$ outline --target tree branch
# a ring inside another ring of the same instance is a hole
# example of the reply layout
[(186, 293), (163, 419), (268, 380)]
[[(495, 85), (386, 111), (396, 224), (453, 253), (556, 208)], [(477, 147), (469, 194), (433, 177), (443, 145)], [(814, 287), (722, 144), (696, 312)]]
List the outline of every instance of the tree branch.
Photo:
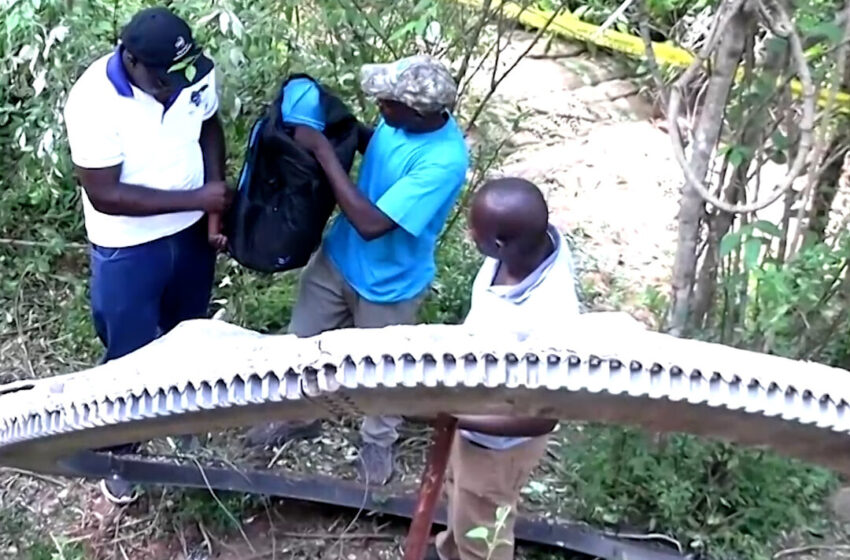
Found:
[[(831, 118), (834, 109), (837, 95), (844, 81), (847, 57), (847, 44), (846, 40), (850, 35), (850, 18), (845, 18), (842, 39), (836, 53), (836, 68), (832, 76), (826, 104), (822, 118), (822, 124), (815, 140), (809, 174), (803, 196), (803, 201), (800, 205), (797, 216), (797, 229), (791, 247), (791, 259), (800, 249), (802, 244), (804, 228), (803, 221), (807, 208), (811, 205), (814, 212), (814, 205), (810, 204), (821, 176), (826, 165), (822, 165), (833, 129)], [(846, 0), (845, 11), (850, 9), (850, 0)], [(812, 223), (811, 213), (808, 217), (808, 223)]]
[[(802, 85), (802, 95), (803, 101), (799, 144), (795, 160), (789, 172), (777, 188), (764, 200), (742, 205), (733, 205), (721, 200), (707, 189), (702, 178), (692, 169), (686, 157), (680, 133), (677, 126), (682, 86), (687, 83), (705, 57), (699, 56), (672, 89), (668, 117), (671, 137), (676, 158), (683, 170), (687, 184), (697, 192), (703, 200), (721, 210), (731, 213), (751, 213), (771, 205), (793, 186), (795, 179), (802, 173), (811, 149), (815, 116), (815, 89), (802, 46), (801, 39), (784, 8), (774, 0), (770, 0), (775, 6), (779, 21), (769, 23), (779, 33), (785, 33), (790, 43), (792, 56), (797, 66), (797, 72)], [(706, 46), (713, 46), (714, 41), (709, 41)]]
[(474, 126), (489, 101), (505, 78), (510, 74), (535, 46), (543, 35), (549, 28), (556, 17), (561, 14), (564, 7), (565, 2), (561, 2), (557, 9), (553, 10), (551, 14), (543, 26), (540, 27), (534, 37), (524, 50), (495, 82), (491, 84), (491, 87), (474, 112), (467, 124), (466, 131), (469, 132)]
[(656, 87), (665, 107), (669, 104), (669, 100), (664, 82), (655, 54), (653, 44), (650, 33), (649, 16), (646, 4), (646, 0), (639, 0), (638, 4), (639, 24), (640, 35), (644, 44), (648, 67)]

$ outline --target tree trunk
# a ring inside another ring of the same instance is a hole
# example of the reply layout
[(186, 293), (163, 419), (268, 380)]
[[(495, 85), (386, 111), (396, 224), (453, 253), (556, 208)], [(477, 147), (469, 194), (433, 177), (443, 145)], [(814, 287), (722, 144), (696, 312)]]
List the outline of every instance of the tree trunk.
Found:
[[(704, 101), (694, 133), (694, 146), (689, 163), (697, 177), (705, 180), (722, 128), (726, 106), (737, 68), (741, 60), (751, 27), (750, 22), (751, 14), (742, 8), (729, 22), (718, 45), (713, 74), (710, 79)], [(683, 187), (678, 218), (678, 244), (674, 263), (672, 284), (673, 290), (669, 332), (680, 337), (688, 326), (698, 256), (697, 251), (701, 224), (705, 216), (705, 203), (699, 194), (686, 183)]]
[[(703, 261), (700, 267), (693, 298), (690, 324), (697, 328), (705, 326), (715, 301), (719, 260), (719, 246), (722, 239), (732, 227), (736, 215), (715, 209), (706, 216), (708, 227), (708, 241)], [(749, 153), (756, 154), (758, 150), (767, 140), (764, 136), (769, 114), (766, 107), (759, 107), (754, 115), (746, 115), (739, 125), (746, 128), (735, 135), (740, 137), (740, 144), (749, 149)], [(750, 172), (750, 165), (741, 165), (734, 169), (723, 199), (732, 204), (745, 201), (746, 197), (747, 180)], [(755, 63), (754, 46), (757, 29), (755, 19), (750, 12), (749, 27), (745, 40), (746, 67), (745, 80), (752, 80)], [(765, 63), (765, 71), (778, 78), (788, 63), (788, 52), (787, 47), (784, 52), (769, 51)], [(760, 162), (756, 161), (752, 165), (759, 166)]]
[(844, 161), (844, 153), (846, 153), (846, 143), (844, 149), (840, 145), (846, 142), (846, 138), (840, 136), (832, 140), (832, 144), (826, 153), (831, 154), (840, 149), (844, 152), (827, 165), (823, 170), (815, 188), (807, 231), (815, 241), (821, 242), (825, 240), (827, 228), (833, 203), (837, 194)]

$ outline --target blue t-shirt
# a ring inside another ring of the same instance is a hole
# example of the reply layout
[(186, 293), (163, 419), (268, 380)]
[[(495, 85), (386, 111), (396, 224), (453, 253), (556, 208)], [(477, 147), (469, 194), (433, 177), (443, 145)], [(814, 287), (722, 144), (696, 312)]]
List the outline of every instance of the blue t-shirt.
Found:
[(391, 303), (412, 299), (424, 291), (433, 279), (435, 273), (434, 252), (437, 238), (464, 183), (469, 163), (468, 151), (461, 131), (454, 118), (450, 117), (445, 125), (437, 131), (419, 134), (409, 133), (380, 122), (366, 150), (359, 175), (358, 188), (375, 205), (399, 226), (379, 238), (369, 241), (364, 240), (344, 215), (340, 215), (333, 224), (324, 242), (325, 252), (345, 279), (360, 296), (369, 301), (379, 303)]
[(320, 101), (320, 92), (318, 87), (313, 81), (306, 78), (297, 78), (289, 81), (284, 88), (284, 93), (281, 108), (282, 120), (287, 124), (308, 126), (322, 132), (325, 127), (324, 116)]

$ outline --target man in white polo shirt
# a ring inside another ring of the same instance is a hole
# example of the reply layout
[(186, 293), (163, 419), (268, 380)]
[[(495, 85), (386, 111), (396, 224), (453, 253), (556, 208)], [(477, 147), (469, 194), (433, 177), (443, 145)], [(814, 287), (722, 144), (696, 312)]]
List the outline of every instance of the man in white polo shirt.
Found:
[[(145, 345), (186, 319), (204, 317), (207, 312), (214, 272), (215, 253), (208, 240), (205, 214), (218, 215), (226, 209), (230, 194), (225, 182), (225, 158), (224, 133), (217, 115), (218, 103), (213, 62), (202, 54), (186, 23), (165, 8), (149, 8), (136, 14), (123, 32), (119, 48), (92, 64), (70, 90), (64, 113), (72, 158), (81, 185), (86, 227), (91, 246), (91, 303), (95, 329), (106, 348), (104, 361), (119, 358)], [(129, 496), (129, 485), (116, 479), (106, 485), (107, 498), (123, 503)]]
[[(471, 308), (463, 325), (478, 332), (512, 332), (523, 338), (535, 332), (560, 332), (579, 316), (579, 308), (569, 248), (558, 231), (548, 221), (548, 209), (542, 194), (535, 185), (522, 179), (506, 178), (490, 182), (478, 191), (471, 202), (470, 231), (478, 249), (487, 257), (473, 284)], [(521, 489), (545, 452), (549, 434), (557, 423), (553, 419), (486, 416), (458, 416), (459, 432), (453, 443), (446, 485), (448, 497), (448, 528), (437, 537), (437, 553), (440, 560), (508, 560), (513, 558), (513, 527)], [(503, 542), (490, 555), (485, 542), (465, 537), (475, 527), (494, 527), (497, 509), (502, 506), (511, 508), (498, 539)]]

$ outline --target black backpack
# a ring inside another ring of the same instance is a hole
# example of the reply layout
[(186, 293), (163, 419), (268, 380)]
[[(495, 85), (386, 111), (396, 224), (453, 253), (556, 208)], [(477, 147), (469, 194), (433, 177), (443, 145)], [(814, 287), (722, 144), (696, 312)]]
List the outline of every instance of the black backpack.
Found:
[[(225, 222), (229, 252), (237, 262), (248, 268), (262, 272), (279, 272), (303, 267), (320, 244), (324, 228), (335, 206), (335, 200), (325, 175), (315, 158), (293, 140), (293, 128), (283, 123), (281, 113), (284, 87), (291, 79), (312, 77), (302, 74), (292, 75), (283, 82), (277, 99), (255, 123), (251, 132), (237, 192)], [(350, 172), (358, 145), (358, 121), (341, 101), (317, 82), (320, 90), (320, 101), (325, 114), (326, 127), (324, 133), (332, 145), (344, 169)]]

